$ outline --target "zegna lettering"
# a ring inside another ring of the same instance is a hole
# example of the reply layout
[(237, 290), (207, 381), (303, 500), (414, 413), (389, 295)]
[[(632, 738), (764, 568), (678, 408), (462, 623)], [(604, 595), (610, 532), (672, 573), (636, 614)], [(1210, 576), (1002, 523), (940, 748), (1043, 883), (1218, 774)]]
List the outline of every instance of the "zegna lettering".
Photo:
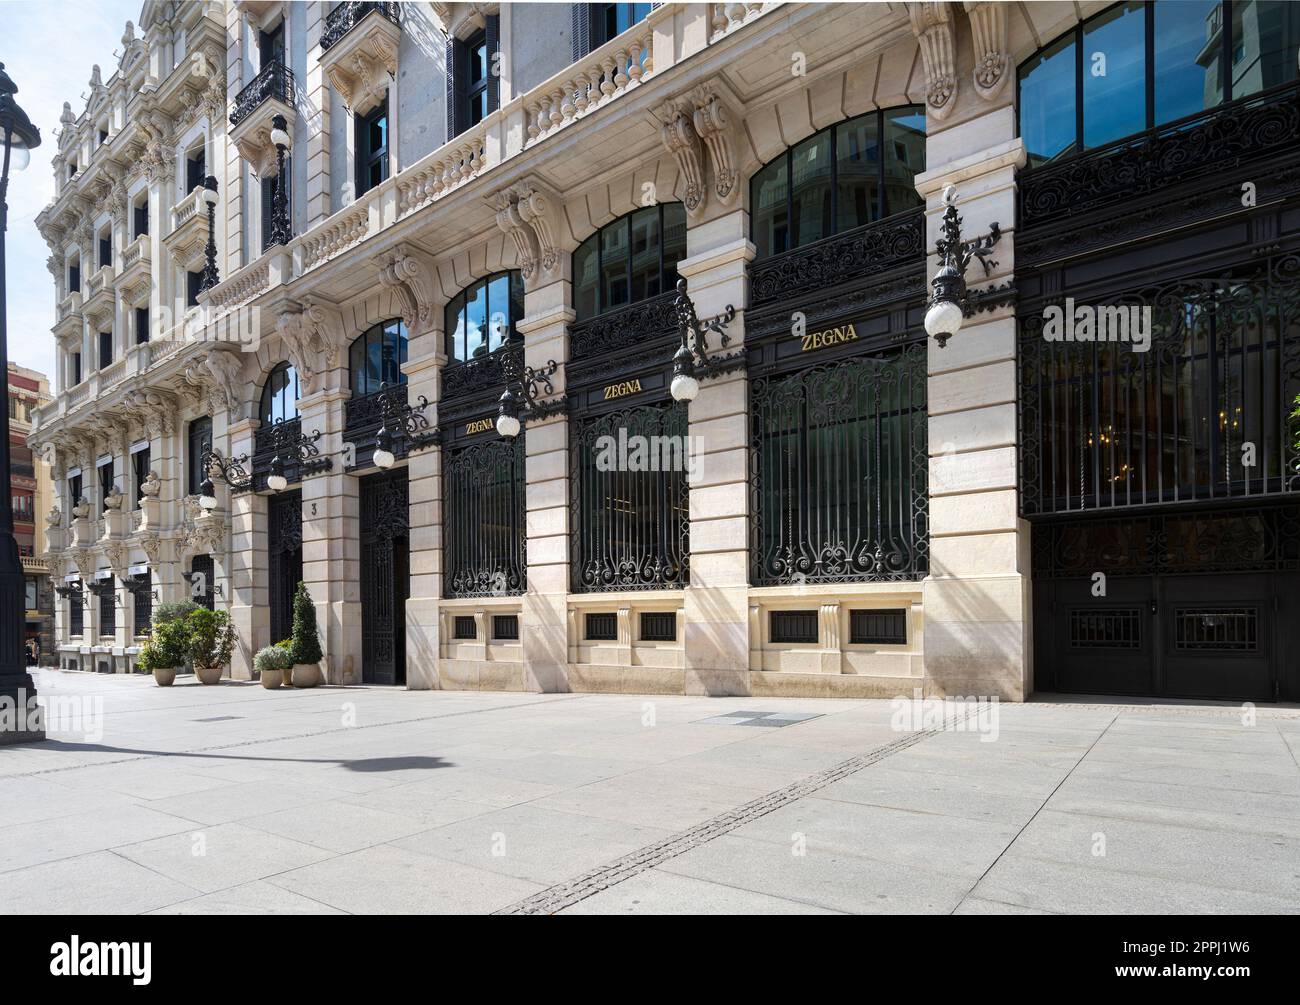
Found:
[(641, 392), (642, 386), (639, 379), (620, 382), (615, 384), (609, 385), (604, 388), (603, 400), (609, 400)]
[(471, 435), (487, 431), (493, 428), (493, 421), (489, 418), (482, 419), (469, 422), (466, 426), (466, 435)]
[(151, 943), (125, 942), (81, 942), (78, 936), (73, 935), (68, 942), (57, 942), (51, 945), (50, 973), (55, 976), (130, 976), (135, 986), (149, 985), (151, 978)]
[(849, 324), (844, 326), (838, 326), (816, 332), (806, 333), (802, 336), (801, 352), (805, 352), (858, 340), (854, 324)]

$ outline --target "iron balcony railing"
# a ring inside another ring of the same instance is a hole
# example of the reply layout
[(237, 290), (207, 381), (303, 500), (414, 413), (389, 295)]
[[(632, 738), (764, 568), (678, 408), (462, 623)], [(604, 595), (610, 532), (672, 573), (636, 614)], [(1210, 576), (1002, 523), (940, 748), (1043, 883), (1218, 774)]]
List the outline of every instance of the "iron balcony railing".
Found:
[(273, 98), (291, 106), (295, 103), (295, 84), (293, 72), (278, 60), (269, 62), (237, 95), (230, 118), (230, 125), (236, 126), (256, 110), (264, 101)]
[(322, 52), (327, 51), (341, 40), (344, 36), (370, 13), (377, 13), (400, 27), (400, 4), (395, 2), (344, 2), (335, 7), (327, 16), (320, 43)]

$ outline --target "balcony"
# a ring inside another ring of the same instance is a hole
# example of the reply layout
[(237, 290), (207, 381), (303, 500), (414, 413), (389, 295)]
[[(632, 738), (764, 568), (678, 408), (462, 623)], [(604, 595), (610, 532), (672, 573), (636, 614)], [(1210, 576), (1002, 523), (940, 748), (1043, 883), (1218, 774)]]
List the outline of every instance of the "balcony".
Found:
[(171, 210), (171, 229), (163, 241), (176, 264), (191, 272), (202, 266), (209, 233), (207, 207), (202, 197), (203, 186), (196, 186), (190, 193), (182, 198)]
[(127, 303), (133, 306), (142, 306), (146, 304), (152, 288), (150, 252), (150, 237), (146, 234), (138, 237), (126, 246), (122, 254), (116, 284)]
[(82, 310), (83, 300), (81, 292), (74, 291), (69, 293), (58, 303), (56, 311), (56, 322), (52, 330), (56, 338), (61, 341), (78, 341), (82, 333), (83, 312)]
[(321, 50), (320, 62), (330, 81), (345, 103), (354, 113), (364, 115), (373, 109), (387, 93), (389, 76), (396, 77), (401, 34), (399, 4), (391, 2), (346, 2), (338, 5), (328, 14), (320, 42)]
[(83, 308), (84, 315), (96, 329), (103, 329), (111, 325), (115, 311), (114, 281), (115, 275), (112, 265), (105, 265), (93, 274), (88, 281), (86, 298)]
[(291, 132), (295, 118), (295, 79), (291, 70), (279, 61), (271, 61), (238, 93), (229, 119), (231, 124), (230, 139), (234, 142), (242, 157), (252, 165), (259, 178), (275, 177), (276, 169), (275, 149), (270, 139), (272, 118), (278, 114), (284, 116)]

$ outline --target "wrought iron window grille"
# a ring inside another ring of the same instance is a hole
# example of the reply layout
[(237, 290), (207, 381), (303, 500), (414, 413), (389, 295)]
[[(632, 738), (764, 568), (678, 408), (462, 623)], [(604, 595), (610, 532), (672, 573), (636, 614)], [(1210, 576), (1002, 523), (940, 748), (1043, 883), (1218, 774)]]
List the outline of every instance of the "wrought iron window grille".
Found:
[(340, 41), (345, 35), (364, 20), (369, 13), (374, 12), (379, 14), (400, 27), (400, 4), (396, 2), (345, 2), (339, 4), (327, 14), (325, 28), (321, 35), (320, 44), (322, 52), (327, 51)]

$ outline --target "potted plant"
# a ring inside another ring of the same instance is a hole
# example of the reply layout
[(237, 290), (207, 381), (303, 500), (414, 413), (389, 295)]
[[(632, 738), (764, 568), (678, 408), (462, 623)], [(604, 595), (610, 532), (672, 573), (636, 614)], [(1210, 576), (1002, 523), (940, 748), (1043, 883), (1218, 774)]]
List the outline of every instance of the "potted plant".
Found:
[(202, 684), (211, 685), (219, 683), (222, 673), (232, 654), (235, 638), (228, 614), (223, 611), (212, 611), (201, 608), (188, 614), (182, 623), (188, 634), (189, 655), (194, 667), (195, 673)]
[(257, 652), (254, 659), (254, 669), (259, 672), (262, 686), (268, 689), (275, 689), (286, 683), (285, 676), (291, 672), (293, 664), (292, 657), (288, 649), (278, 644), (265, 647)]
[(142, 671), (151, 672), (158, 686), (172, 686), (178, 669), (185, 663), (188, 639), (184, 621), (172, 620), (164, 623), (155, 621), (150, 639), (142, 645), (137, 658), (137, 667)]
[(315, 609), (305, 583), (300, 581), (294, 595), (291, 650), (293, 686), (301, 688), (318, 686), (322, 681), (320, 662), (324, 658), (319, 641)]

